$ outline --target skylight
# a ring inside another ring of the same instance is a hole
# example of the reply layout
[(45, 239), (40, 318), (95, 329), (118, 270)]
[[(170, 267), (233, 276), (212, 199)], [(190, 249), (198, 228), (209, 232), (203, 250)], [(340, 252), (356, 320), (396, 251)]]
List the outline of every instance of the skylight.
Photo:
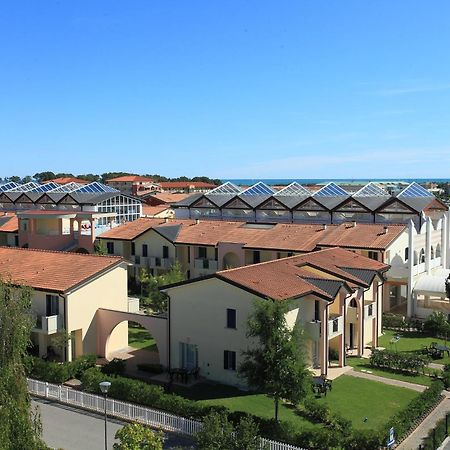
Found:
[(355, 193), (352, 195), (355, 197), (370, 197), (389, 196), (389, 193), (373, 182), (371, 182), (364, 186)]
[(314, 196), (321, 197), (333, 197), (340, 196), (345, 197), (349, 195), (345, 190), (336, 184), (332, 182), (330, 182), (312, 195)]
[(230, 182), (227, 182), (219, 186), (208, 192), (208, 195), (221, 194), (239, 194), (242, 190), (237, 186)]
[(274, 190), (273, 190), (263, 182), (259, 182), (249, 187), (240, 193), (240, 195), (272, 195), (274, 194)]
[(296, 182), (292, 182), (292, 183), (275, 193), (274, 196), (279, 196), (277, 195), (284, 196), (307, 196), (311, 195), (310, 191), (298, 183)]
[(402, 191), (398, 194), (398, 197), (433, 197), (435, 196), (417, 183), (413, 182)]

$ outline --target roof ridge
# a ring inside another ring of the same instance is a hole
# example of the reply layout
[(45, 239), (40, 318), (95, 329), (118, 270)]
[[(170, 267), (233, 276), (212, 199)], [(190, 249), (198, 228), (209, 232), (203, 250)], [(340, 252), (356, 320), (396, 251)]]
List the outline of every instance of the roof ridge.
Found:
[(46, 253), (59, 254), (65, 254), (81, 256), (88, 257), (105, 258), (109, 258), (119, 260), (124, 260), (123, 256), (109, 255), (102, 255), (90, 253), (80, 253), (67, 251), (49, 250), (45, 249), (29, 248), (18, 247), (4, 246), (0, 246), (0, 249), (7, 249), (13, 251), (18, 251)]

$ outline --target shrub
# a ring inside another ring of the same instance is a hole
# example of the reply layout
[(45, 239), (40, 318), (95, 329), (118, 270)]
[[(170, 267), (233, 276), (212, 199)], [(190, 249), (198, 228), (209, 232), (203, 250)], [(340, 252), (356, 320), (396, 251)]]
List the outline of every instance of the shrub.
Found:
[(327, 423), (330, 417), (330, 412), (329, 408), (326, 404), (317, 402), (314, 398), (310, 397), (304, 400), (304, 409), (305, 415), (309, 418), (314, 422)]
[(329, 359), (335, 361), (339, 360), (339, 354), (338, 350), (333, 348), (329, 348)]
[(125, 373), (126, 363), (123, 359), (115, 358), (114, 358), (102, 367), (102, 372), (107, 375), (121, 376)]
[(441, 312), (434, 312), (425, 320), (424, 327), (425, 331), (433, 336), (442, 336), (444, 337), (450, 334), (450, 325), (445, 314)]
[(388, 368), (388, 369), (415, 373), (424, 372), (425, 368), (430, 361), (429, 357), (412, 353), (400, 352), (389, 350), (383, 350), (373, 349), (370, 359), (370, 364), (374, 367)]
[(383, 441), (384, 437), (379, 431), (371, 430), (352, 430), (351, 434), (345, 441), (344, 446), (345, 450), (377, 450), (384, 445)]

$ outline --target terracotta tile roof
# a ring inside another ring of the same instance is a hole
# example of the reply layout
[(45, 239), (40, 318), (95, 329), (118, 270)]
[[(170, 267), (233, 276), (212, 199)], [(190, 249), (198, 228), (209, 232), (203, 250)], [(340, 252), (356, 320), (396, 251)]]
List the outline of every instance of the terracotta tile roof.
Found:
[(41, 250), (0, 247), (0, 275), (3, 279), (10, 280), (15, 283), (29, 286), (35, 289), (64, 293), (106, 270), (113, 268), (124, 261), (122, 257), (102, 256)]
[(0, 232), (4, 232), (17, 233), (19, 228), (18, 219), (16, 215), (8, 214), (10, 215), (0, 215)]
[(175, 203), (184, 199), (190, 196), (190, 194), (186, 193), (180, 193), (160, 192), (156, 192), (158, 193), (152, 195), (149, 199), (150, 200), (154, 198), (155, 199), (159, 200), (164, 203), (171, 203), (169, 204)]
[(192, 224), (196, 222), (189, 220), (168, 219), (167, 223), (165, 218), (141, 218), (134, 221), (126, 223), (101, 234), (99, 237), (100, 239), (131, 240), (135, 239), (139, 236), (147, 231), (160, 227), (184, 224)]
[(211, 183), (202, 182), (198, 181), (169, 181), (167, 182), (161, 182), (159, 183), (162, 188), (178, 188), (182, 189), (189, 188), (209, 188), (214, 189), (212, 188), (218, 187), (217, 186)]
[(49, 180), (45, 183), (52, 182), (59, 184), (67, 184), (72, 182), (80, 184), (87, 184), (90, 182), (89, 181), (74, 177), (61, 177), (50, 180)]
[[(407, 229), (406, 225), (394, 224), (363, 224), (359, 223), (355, 224), (344, 223), (336, 227), (328, 227), (329, 231), (317, 242), (318, 246), (357, 248), (362, 248), (382, 250), (386, 249), (397, 237)], [(387, 226), (387, 232), (384, 231)]]
[(124, 176), (113, 178), (104, 181), (107, 185), (110, 182), (153, 182), (154, 180), (150, 178), (142, 176), (134, 175), (130, 175), (128, 176)]
[(169, 210), (173, 211), (170, 206), (171, 205), (159, 205), (153, 206), (145, 205), (146, 204), (142, 205), (142, 214), (145, 216), (153, 216), (163, 212)]
[(336, 278), (342, 282), (342, 286), (348, 289), (356, 285), (363, 286), (367, 285), (365, 281), (345, 271), (344, 268), (353, 268), (381, 272), (387, 270), (389, 266), (343, 249), (333, 248), (306, 254), (229, 270), (217, 272), (215, 277), (242, 287), (265, 297), (281, 300), (313, 294), (329, 300), (334, 300), (330, 294), (316, 285), (312, 280), (335, 280)]

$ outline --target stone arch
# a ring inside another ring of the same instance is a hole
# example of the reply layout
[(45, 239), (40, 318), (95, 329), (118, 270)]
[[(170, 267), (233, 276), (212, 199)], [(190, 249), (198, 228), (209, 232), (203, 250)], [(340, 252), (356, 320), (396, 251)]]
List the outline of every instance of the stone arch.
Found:
[(223, 260), (223, 268), (225, 269), (236, 268), (241, 266), (240, 260), (237, 254), (233, 252), (229, 252), (224, 255)]
[(107, 357), (107, 349), (110, 337), (117, 326), (126, 321), (135, 322), (147, 330), (155, 340), (159, 353), (160, 364), (166, 368), (168, 365), (168, 332), (167, 317), (160, 315), (148, 315), (103, 309), (99, 309), (96, 314), (97, 320), (97, 354), (103, 357)]

